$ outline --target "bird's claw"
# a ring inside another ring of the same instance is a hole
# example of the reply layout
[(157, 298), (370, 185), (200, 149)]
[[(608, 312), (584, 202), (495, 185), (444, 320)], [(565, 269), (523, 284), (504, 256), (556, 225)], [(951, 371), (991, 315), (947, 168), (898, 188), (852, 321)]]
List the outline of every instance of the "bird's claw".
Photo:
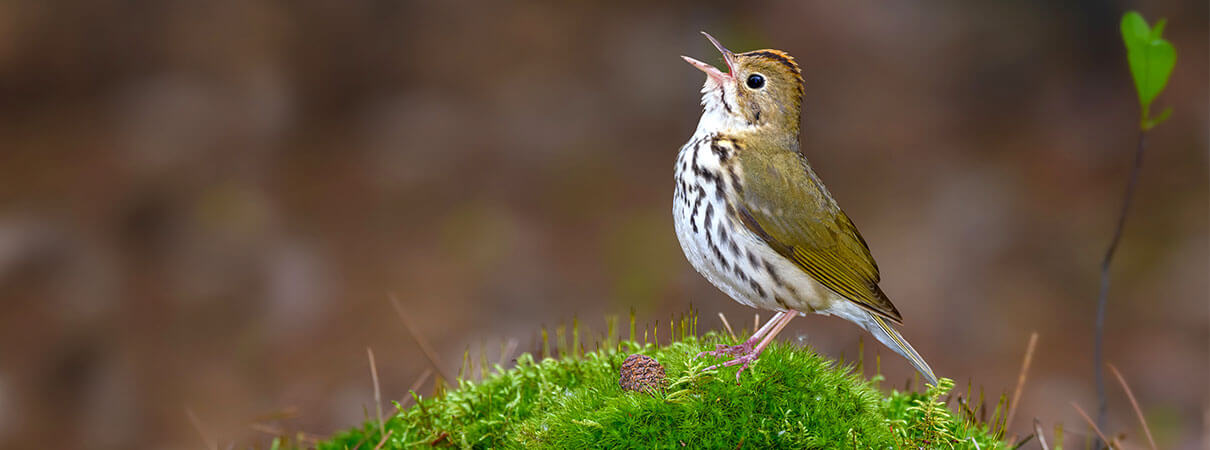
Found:
[(740, 378), (742, 374), (749, 366), (753, 362), (757, 360), (757, 355), (751, 354), (744, 354), (736, 357), (723, 363), (710, 366), (705, 369), (706, 371), (715, 370), (719, 368), (740, 365), (742, 365), (736, 373), (736, 380), (737, 384), (740, 384)]
[(718, 344), (714, 351), (701, 352), (695, 357), (699, 358), (705, 356), (721, 357), (724, 356), (738, 356), (747, 354), (752, 352), (752, 346), (746, 343), (733, 346)]
[(750, 363), (754, 361), (759, 357), (759, 353), (755, 352), (751, 345), (745, 344), (732, 346), (718, 345), (714, 351), (704, 352), (698, 353), (697, 358), (706, 355), (717, 357), (726, 356), (733, 356), (733, 358), (720, 364), (709, 366), (705, 370), (714, 370), (723, 367), (728, 367), (743, 364), (736, 373), (736, 378), (737, 384), (739, 384), (741, 375), (748, 367)]

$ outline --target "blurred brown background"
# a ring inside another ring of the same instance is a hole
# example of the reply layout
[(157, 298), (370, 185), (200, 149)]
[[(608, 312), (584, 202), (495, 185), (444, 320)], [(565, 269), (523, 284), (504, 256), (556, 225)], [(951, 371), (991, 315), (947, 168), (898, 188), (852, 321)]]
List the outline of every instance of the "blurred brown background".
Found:
[[(524, 352), (537, 349), (536, 330), (578, 317), (599, 332), (607, 315), (636, 310), (641, 323), (662, 320), (694, 303), (711, 329), (719, 311), (750, 324), (752, 311), (729, 300), (690, 269), (676, 242), (671, 222), (672, 162), (697, 122), (702, 75), (677, 55), (720, 61), (698, 30), (708, 30), (736, 51), (775, 46), (797, 56), (807, 78), (804, 151), (867, 238), (884, 274), (883, 286), (906, 316), (905, 333), (941, 375), (987, 387), (990, 397), (1014, 385), (1030, 331), (1040, 332), (1040, 344), (1013, 430), (1025, 435), (1033, 418), (1067, 425), (1070, 446), (1086, 431), (1068, 402), (1094, 409), (1091, 327), (1099, 260), (1110, 236), (1133, 152), (1137, 108), (1117, 28), (1122, 11), (1138, 8), (1150, 21), (1163, 16), (1180, 60), (1158, 107), (1173, 106), (1173, 118), (1151, 134), (1141, 185), (1113, 273), (1106, 355), (1130, 380), (1163, 448), (1197, 448), (1210, 414), (1207, 185), (1207, 2), (939, 2), (877, 5), (860, 2), (537, 2), (0, 1), (0, 444), (4, 448), (199, 448), (203, 443), (184, 412), (192, 409), (211, 438), (237, 447), (264, 446), (271, 437), (248, 426), (266, 416), (295, 411), (273, 425), (323, 436), (360, 423), (373, 391), (364, 348), (375, 348), (384, 397), (398, 399), (429, 364), (390, 308), (385, 296), (395, 292), (451, 372), (466, 348), (497, 357), (501, 340), (516, 339)], [(834, 318), (796, 321), (785, 336), (852, 360), (861, 331)], [(1144, 443), (1121, 390), (1110, 382), (1111, 429)], [(896, 386), (912, 374), (906, 362), (885, 356), (882, 369)]]

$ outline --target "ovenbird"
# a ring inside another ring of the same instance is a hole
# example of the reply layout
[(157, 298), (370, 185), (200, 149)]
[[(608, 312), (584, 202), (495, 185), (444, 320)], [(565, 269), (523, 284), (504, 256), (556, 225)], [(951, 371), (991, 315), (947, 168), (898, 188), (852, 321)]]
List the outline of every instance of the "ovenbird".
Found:
[(792, 56), (778, 50), (760, 50), (734, 54), (707, 33), (703, 33), (722, 54), (729, 73), (692, 58), (682, 57), (707, 75), (702, 92), (703, 113), (693, 136), (680, 150), (675, 168), (674, 223), (682, 249), (694, 268), (713, 284), (739, 303), (778, 312), (745, 342), (735, 346), (720, 345), (707, 355), (733, 357), (722, 366), (741, 365), (736, 379), (795, 316), (808, 313), (838, 316), (861, 326), (887, 346), (906, 358), (932, 385), (938, 381), (927, 363), (888, 322), (903, 323), (899, 312), (878, 285), (880, 273), (864, 239), (816, 175), (799, 149), (799, 126), (804, 86), (800, 68)]

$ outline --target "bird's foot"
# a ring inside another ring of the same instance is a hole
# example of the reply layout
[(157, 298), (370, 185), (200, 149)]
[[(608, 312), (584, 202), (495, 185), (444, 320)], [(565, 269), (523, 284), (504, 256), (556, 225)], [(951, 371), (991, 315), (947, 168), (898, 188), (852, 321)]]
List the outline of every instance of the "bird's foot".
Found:
[(731, 346), (719, 344), (714, 351), (701, 352), (695, 357), (699, 358), (706, 356), (720, 357), (727, 356), (737, 356), (751, 353), (754, 347), (751, 343), (746, 342), (742, 344)]
[(760, 352), (748, 352), (735, 357), (722, 364), (710, 365), (712, 366), (704, 369), (707, 370), (712, 370), (720, 368), (729, 368), (733, 365), (739, 365), (739, 370), (736, 370), (736, 386), (739, 382), (739, 375), (743, 374), (744, 370), (748, 370), (748, 364), (760, 357)]
[(722, 367), (728, 367), (737, 365), (741, 366), (736, 373), (736, 380), (738, 385), (742, 372), (748, 368), (749, 364), (755, 361), (759, 358), (761, 351), (746, 343), (735, 346), (729, 346), (719, 345), (714, 352), (702, 352), (697, 356), (708, 355), (719, 357), (726, 355), (733, 356), (733, 358), (721, 364), (714, 365), (706, 368), (705, 370), (713, 370)]

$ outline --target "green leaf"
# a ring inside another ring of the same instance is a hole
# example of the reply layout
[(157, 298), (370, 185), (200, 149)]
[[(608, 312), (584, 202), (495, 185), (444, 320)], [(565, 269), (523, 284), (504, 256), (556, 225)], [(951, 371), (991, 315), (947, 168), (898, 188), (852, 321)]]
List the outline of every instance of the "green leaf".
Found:
[(1150, 38), (1154, 40), (1162, 38), (1162, 33), (1166, 26), (1167, 21), (1163, 17), (1156, 22), (1154, 27), (1152, 28)]
[(1121, 32), (1128, 48), (1132, 47), (1132, 42), (1144, 42), (1150, 39), (1150, 29), (1140, 14), (1134, 11), (1129, 11), (1123, 17), (1121, 23)]
[(1150, 105), (1164, 89), (1175, 65), (1176, 55), (1174, 47), (1161, 37), (1167, 22), (1163, 19), (1159, 20), (1154, 28), (1150, 27), (1139, 13), (1132, 11), (1123, 16), (1120, 27), (1124, 43), (1127, 49), (1127, 58), (1134, 81), (1142, 112), (1140, 123), (1146, 129), (1164, 120), (1162, 118), (1154, 120), (1150, 118)]
[(1148, 43), (1145, 52), (1144, 72), (1145, 82), (1140, 90), (1140, 99), (1142, 103), (1150, 104), (1154, 99), (1165, 87), (1174, 66), (1176, 57), (1174, 47), (1167, 41), (1160, 39)]

